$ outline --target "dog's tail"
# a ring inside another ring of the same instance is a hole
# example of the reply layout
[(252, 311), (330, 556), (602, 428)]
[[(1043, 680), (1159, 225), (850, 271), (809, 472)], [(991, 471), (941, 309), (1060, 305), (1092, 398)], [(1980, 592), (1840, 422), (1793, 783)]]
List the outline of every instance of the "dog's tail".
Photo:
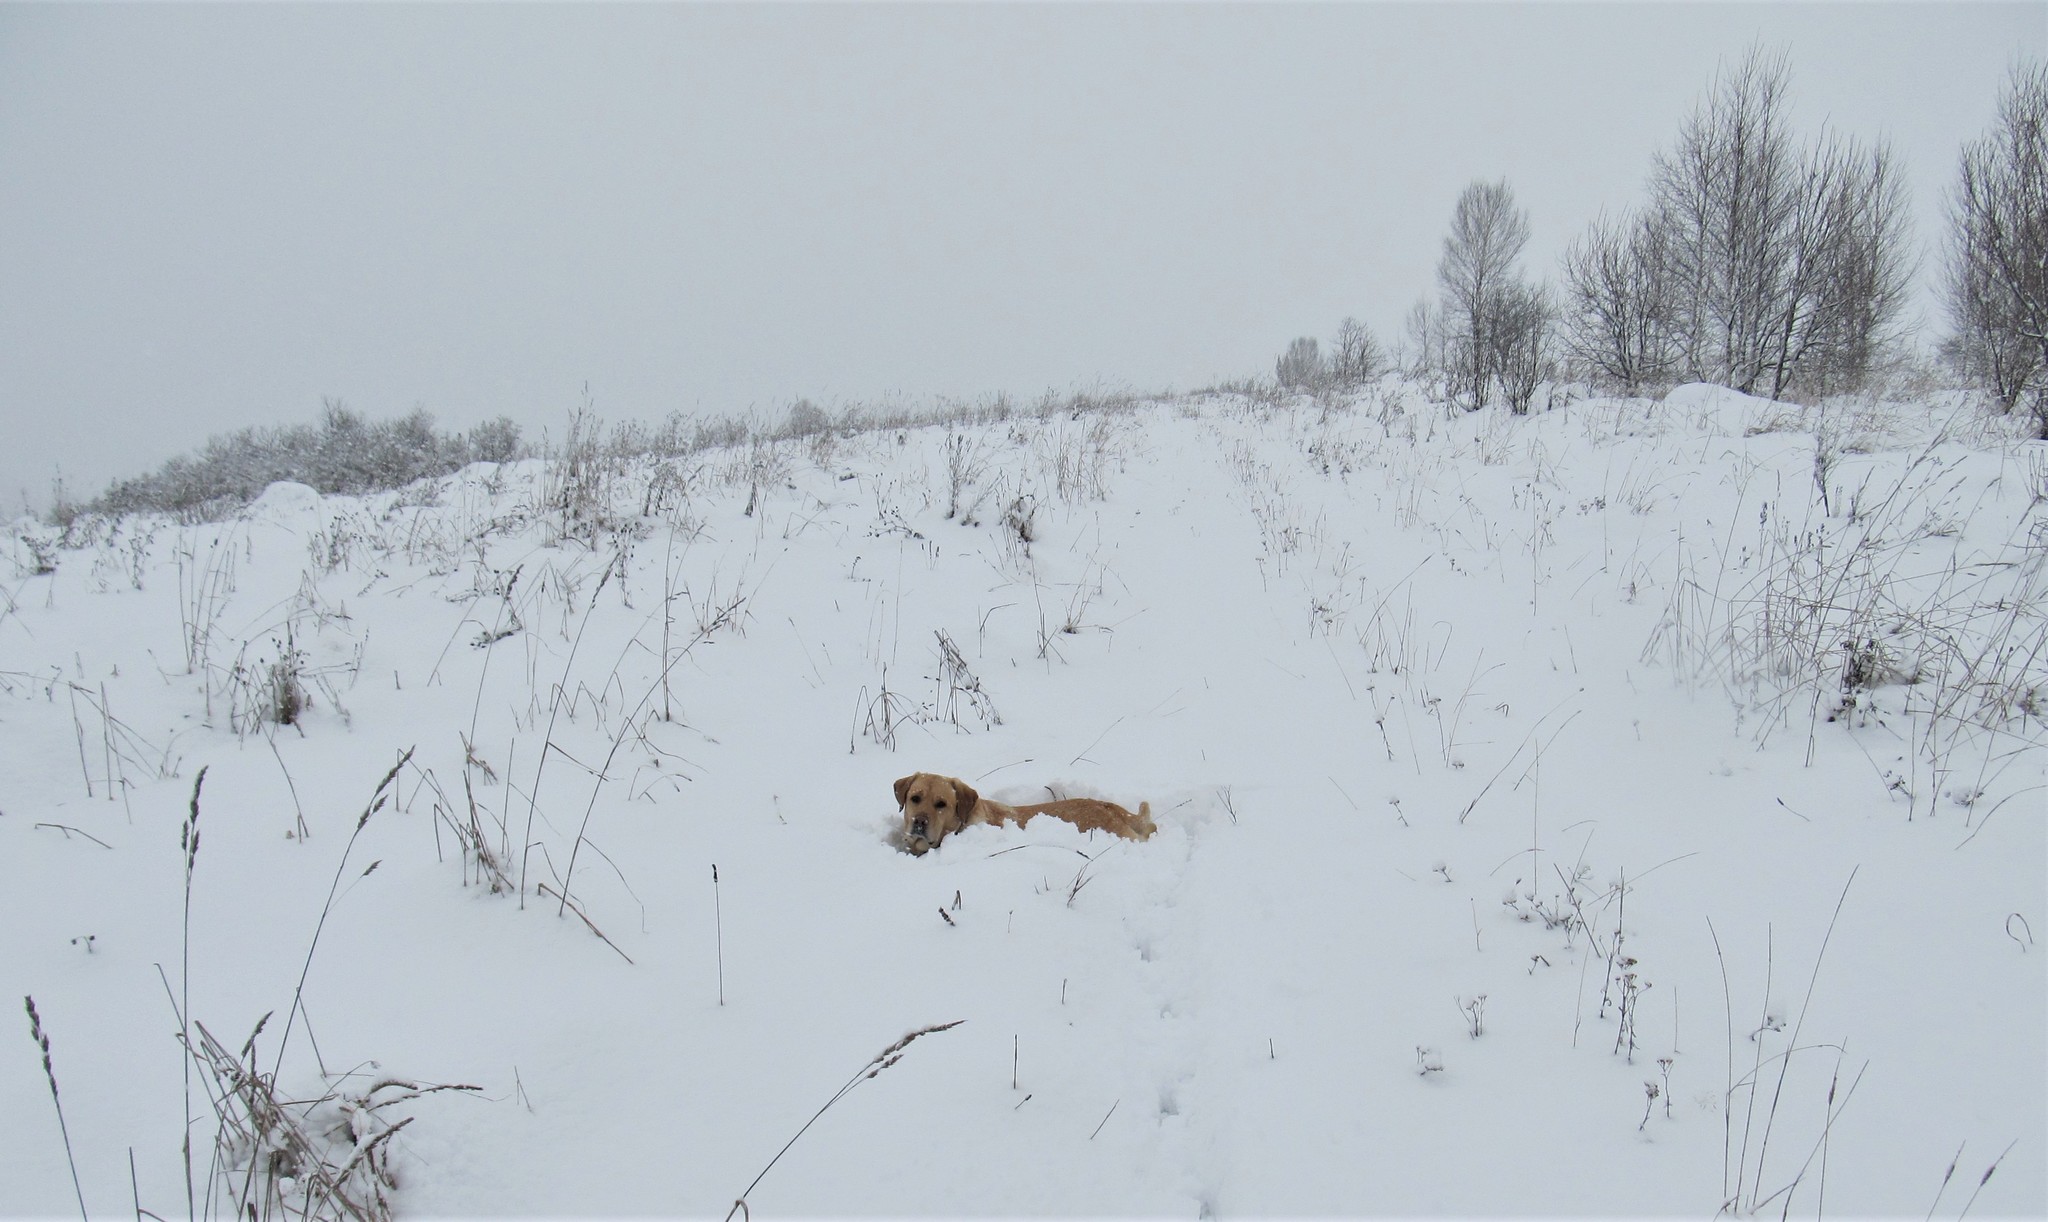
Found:
[(1149, 801), (1142, 802), (1133, 822), (1134, 830), (1138, 831), (1138, 838), (1142, 839), (1149, 838), (1157, 831), (1157, 827), (1150, 815), (1150, 806)]

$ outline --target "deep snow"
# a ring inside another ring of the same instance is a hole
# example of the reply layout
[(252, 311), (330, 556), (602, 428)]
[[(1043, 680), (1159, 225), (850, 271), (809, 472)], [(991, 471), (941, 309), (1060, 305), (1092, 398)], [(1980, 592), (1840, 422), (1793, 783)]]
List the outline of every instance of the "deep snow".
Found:
[[(2048, 995), (2044, 584), (2048, 571), (2048, 447), (2010, 439), (1958, 402), (1797, 408), (1689, 386), (1658, 402), (1590, 400), (1534, 417), (1450, 416), (1391, 383), (1343, 401), (1200, 396), (1112, 410), (778, 441), (673, 460), (481, 467), (392, 495), (331, 499), (285, 484), (230, 521), (86, 523), (67, 542), (23, 522), (0, 563), (0, 977), (38, 1005), (88, 1206), (142, 1208), (172, 1218), (186, 1207), (180, 1132), (183, 826), (203, 766), (189, 946), (191, 1016), (232, 1046), (275, 1011), (257, 1046), (267, 1070), (336, 872), (278, 1089), (297, 1099), (385, 1074), (482, 1088), (420, 1098), (389, 1145), (401, 1214), (719, 1215), (841, 1085), (906, 1031), (950, 1021), (824, 1112), (749, 1194), (752, 1214), (1688, 1214), (1928, 1214), (2048, 1213)], [(920, 769), (957, 775), (1006, 801), (1080, 792), (1151, 806), (1163, 830), (1145, 844), (1089, 838), (1055, 823), (966, 831), (921, 860), (891, 846), (891, 781)], [(0, 1211), (54, 1216), (77, 1209), (56, 1116), (25, 1018), (0, 1062)], [(261, 719), (271, 661), (296, 649), (308, 705), (295, 727)], [(472, 818), (465, 794), (513, 891), (494, 894), (456, 830)], [(408, 748), (394, 794), (342, 856), (377, 781)], [(194, 1085), (198, 1174), (208, 1171), (214, 1118)], [(613, 945), (557, 909), (572, 855), (571, 899)]]

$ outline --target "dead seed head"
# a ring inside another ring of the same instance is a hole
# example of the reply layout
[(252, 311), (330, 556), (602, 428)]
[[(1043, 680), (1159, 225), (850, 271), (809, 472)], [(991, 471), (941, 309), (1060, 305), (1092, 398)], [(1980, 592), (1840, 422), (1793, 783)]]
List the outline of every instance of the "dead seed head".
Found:
[[(898, 1055), (912, 1043), (923, 1036), (952, 1029), (966, 1020), (955, 1020), (947, 1023), (933, 1025), (910, 1032), (875, 1056), (870, 1064), (885, 1062), (892, 1065), (895, 1059), (900, 1059)], [(886, 1068), (888, 1064), (882, 1064), (880, 1068)]]
[(50, 1042), (40, 1023), (40, 1018), (31, 996), (25, 996), (25, 1007), (31, 1022), (32, 1039), (38, 1046), (41, 1054), (42, 1062), (54, 1098), (57, 1092), (50, 1050)]

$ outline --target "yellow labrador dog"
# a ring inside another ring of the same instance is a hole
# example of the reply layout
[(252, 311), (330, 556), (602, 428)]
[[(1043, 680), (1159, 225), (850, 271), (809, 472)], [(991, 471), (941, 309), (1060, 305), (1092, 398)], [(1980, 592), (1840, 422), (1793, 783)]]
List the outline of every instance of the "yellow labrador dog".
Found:
[(1021, 825), (1038, 815), (1051, 816), (1085, 830), (1104, 830), (1129, 839), (1144, 840), (1157, 831), (1146, 801), (1135, 814), (1116, 804), (1083, 797), (1015, 807), (984, 798), (958, 778), (920, 772), (897, 780), (894, 789), (903, 821), (902, 836), (905, 847), (917, 856), (939, 846), (948, 834), (972, 824)]

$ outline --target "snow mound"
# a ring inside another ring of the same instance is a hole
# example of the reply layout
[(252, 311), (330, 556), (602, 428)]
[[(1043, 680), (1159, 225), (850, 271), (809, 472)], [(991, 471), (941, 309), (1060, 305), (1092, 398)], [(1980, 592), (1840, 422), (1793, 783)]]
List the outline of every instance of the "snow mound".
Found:
[(295, 522), (319, 513), (322, 499), (320, 492), (305, 484), (293, 481), (278, 481), (272, 483), (251, 503), (246, 512), (252, 520), (276, 522), (282, 524)]

